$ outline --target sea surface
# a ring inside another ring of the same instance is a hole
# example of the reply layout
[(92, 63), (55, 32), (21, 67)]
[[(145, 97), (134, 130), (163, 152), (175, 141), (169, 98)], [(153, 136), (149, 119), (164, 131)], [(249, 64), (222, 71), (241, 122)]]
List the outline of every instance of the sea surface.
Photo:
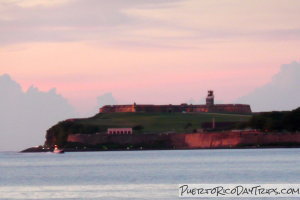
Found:
[[(62, 154), (44, 153), (32, 153), (0, 152), (0, 200), (31, 199), (44, 199), (93, 200), (95, 199), (112, 200), (122, 199), (127, 200), (157, 199), (162, 200), (187, 199), (178, 197), (178, 184), (189, 183), (199, 184), (208, 183), (259, 183), (300, 183), (300, 149), (289, 148), (291, 149), (245, 149), (223, 150), (182, 150), (160, 151), (119, 151), (97, 152), (75, 152)], [(226, 200), (229, 198), (221, 198)]]

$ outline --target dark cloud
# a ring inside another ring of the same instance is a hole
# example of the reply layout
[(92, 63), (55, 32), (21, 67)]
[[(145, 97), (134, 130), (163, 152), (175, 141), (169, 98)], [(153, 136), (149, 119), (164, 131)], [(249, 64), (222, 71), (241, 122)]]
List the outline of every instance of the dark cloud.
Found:
[(289, 110), (294, 109), (300, 106), (300, 63), (294, 62), (290, 64), (282, 65), (280, 72), (273, 76), (272, 80), (267, 84), (261, 87), (254, 90), (254, 91), (247, 95), (238, 99), (237, 102), (247, 103), (251, 104), (253, 111), (261, 111), (284, 110)]
[(45, 137), (46, 130), (59, 121), (70, 117), (74, 117), (75, 113), (73, 108), (64, 98), (56, 93), (55, 88), (47, 92), (42, 92), (37, 88), (31, 87), (25, 92), (23, 92), (19, 84), (11, 79), (9, 75), (2, 75), (0, 78), (0, 119), (1, 123), (0, 130), (0, 150), (20, 150), (27, 147), (43, 144)]

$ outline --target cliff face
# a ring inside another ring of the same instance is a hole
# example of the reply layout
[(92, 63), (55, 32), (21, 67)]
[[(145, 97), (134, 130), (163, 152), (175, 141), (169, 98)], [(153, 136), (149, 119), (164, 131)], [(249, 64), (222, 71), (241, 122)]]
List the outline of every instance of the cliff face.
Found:
[(212, 133), (200, 133), (178, 134), (156, 134), (134, 135), (104, 135), (100, 134), (86, 135), (81, 134), (69, 135), (67, 141), (74, 143), (79, 143), (87, 145), (105, 145), (109, 144), (112, 145), (141, 147), (151, 149), (184, 149), (219, 148), (234, 148), (250, 146), (277, 146), (300, 145), (300, 133), (284, 133), (286, 134), (277, 133), (244, 132), (243, 132), (216, 132)]

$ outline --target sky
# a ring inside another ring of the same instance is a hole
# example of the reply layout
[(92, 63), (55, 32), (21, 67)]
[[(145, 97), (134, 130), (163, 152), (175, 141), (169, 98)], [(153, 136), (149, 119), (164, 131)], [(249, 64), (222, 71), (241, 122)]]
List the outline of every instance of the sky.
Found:
[[(292, 93), (298, 90), (294, 84), (289, 84), (288, 77), (296, 78), (284, 72), (299, 73), (300, 49), (300, 1), (296, 0), (182, 0), (34, 0), (0, 0), (0, 75), (6, 74), (19, 85), (24, 94), (32, 87), (45, 94), (55, 88), (55, 95), (58, 95), (71, 106), (76, 116), (88, 116), (97, 112), (98, 107), (106, 101), (119, 104), (144, 103), (163, 104), (191, 102), (202, 103), (208, 90), (214, 90), (217, 101), (225, 103), (251, 103), (255, 111), (292, 108), (297, 107), (297, 103), (292, 102), (287, 106), (253, 100), (263, 95), (273, 99), (279, 94), (268, 93), (267, 85), (281, 84), (293, 88)], [(284, 74), (283, 82), (273, 80), (279, 74)], [(283, 70), (290, 65), (296, 70)]]

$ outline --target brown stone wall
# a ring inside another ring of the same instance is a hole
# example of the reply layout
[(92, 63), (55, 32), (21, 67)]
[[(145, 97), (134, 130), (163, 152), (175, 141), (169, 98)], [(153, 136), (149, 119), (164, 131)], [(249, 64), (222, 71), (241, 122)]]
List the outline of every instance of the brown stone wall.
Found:
[(205, 105), (192, 105), (194, 106), (189, 106), (189, 110), (187, 111), (194, 112), (209, 112), (209, 107)]
[(103, 134), (85, 135), (81, 134), (69, 135), (68, 142), (76, 142), (84, 144), (88, 144), (93, 145), (110, 143), (122, 145), (136, 145), (145, 146), (155, 144), (160, 144), (162, 148), (189, 149), (214, 148), (236, 148), (246, 146), (282, 145), (295, 144), (300, 145), (300, 133), (271, 133), (249, 132), (218, 132), (208, 133), (204, 132), (202, 133), (174, 134), (155, 134), (133, 135), (101, 135)]
[(202, 105), (191, 105), (183, 104), (181, 105), (122, 105), (104, 106), (100, 108), (100, 112), (104, 113), (123, 112), (210, 112), (231, 113), (251, 113), (251, 110), (250, 105), (236, 104), (217, 104), (212, 106)]
[(168, 136), (168, 135), (151, 134), (139, 135), (116, 135), (96, 134), (91, 135), (79, 134), (72, 134), (74, 135), (69, 135), (67, 141), (69, 142), (73, 142), (91, 145), (98, 145), (110, 143), (108, 144), (129, 145), (134, 145), (147, 146), (159, 143), (164, 145), (164, 146), (168, 145), (167, 142), (169, 141)]
[(216, 105), (209, 107), (209, 112), (220, 112), (237, 113), (251, 113), (251, 110), (250, 105), (236, 104), (216, 104)]
[(177, 105), (136, 105), (135, 108), (136, 108), (136, 112), (181, 112), (185, 111), (185, 106)]
[(101, 107), (99, 111), (99, 112), (103, 113), (107, 113), (122, 112), (135, 112), (135, 109), (133, 105), (115, 105), (109, 106), (111, 105), (107, 105), (102, 107)]

